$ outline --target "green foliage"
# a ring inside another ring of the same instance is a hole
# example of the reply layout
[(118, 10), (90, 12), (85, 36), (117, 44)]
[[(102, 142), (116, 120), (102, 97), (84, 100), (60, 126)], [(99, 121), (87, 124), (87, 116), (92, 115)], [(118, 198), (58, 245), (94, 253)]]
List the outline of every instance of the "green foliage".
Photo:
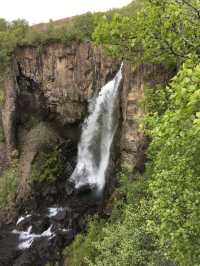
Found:
[(73, 17), (69, 19), (69, 20), (59, 27), (52, 21), (49, 22), (46, 27), (45, 30), (41, 30), (33, 27), (34, 28), (29, 28), (29, 30), (24, 41), (23, 45), (44, 46), (50, 43), (57, 43), (57, 42), (66, 44), (67, 45), (74, 41), (78, 42), (80, 41), (85, 42), (83, 41), (88, 41), (91, 39), (91, 35), (94, 30), (95, 22), (95, 17), (96, 15), (91, 13), (87, 13), (82, 15)]
[(92, 245), (97, 251), (97, 255), (94, 260), (90, 261), (90, 265), (100, 266), (113, 265), (113, 266), (118, 265), (136, 266), (141, 265), (145, 266), (150, 265), (175, 265), (167, 259), (163, 254), (162, 250), (158, 249), (157, 244), (157, 240), (153, 234), (148, 232), (146, 226), (147, 219), (150, 215), (149, 211), (148, 194), (146, 189), (147, 187), (146, 181), (141, 178), (132, 182), (128, 181), (127, 177), (123, 175), (123, 182), (120, 191), (124, 193), (125, 191), (123, 202), (120, 209), (118, 208), (118, 216), (116, 216), (116, 210), (114, 210), (114, 214), (117, 219), (114, 222), (111, 216), (111, 218), (102, 229), (100, 242), (95, 240)]
[(52, 21), (51, 19), (47, 25), (41, 26), (37, 26), (29, 27), (26, 21), (22, 20), (17, 20), (12, 22), (8, 22), (0, 18), (0, 71), (5, 72), (6, 67), (9, 63), (16, 48), (22, 46), (33, 46), (38, 47), (39, 50), (46, 45), (50, 43), (55, 43), (59, 42), (68, 45), (75, 41), (78, 42), (87, 42), (92, 39), (92, 35), (101, 17), (106, 14), (110, 17), (117, 11), (123, 14), (129, 15), (129, 13), (136, 12), (142, 5), (142, 1), (135, 1), (126, 8), (110, 11), (106, 13), (87, 13), (82, 15), (73, 17), (60, 24)]
[(107, 220), (102, 220), (97, 217), (90, 222), (87, 231), (87, 235), (82, 234), (77, 236), (71, 246), (67, 248), (65, 252), (66, 260), (66, 265), (77, 266), (91, 265), (98, 266), (114, 266), (118, 265), (137, 266), (160, 265), (165, 266), (175, 265), (167, 259), (163, 254), (162, 250), (158, 249), (157, 244), (157, 240), (153, 234), (147, 231), (146, 226), (147, 218), (149, 218), (149, 205), (148, 200), (149, 196), (147, 192), (147, 183), (144, 179), (140, 177), (133, 182), (128, 179), (127, 174), (121, 172), (120, 185), (117, 192), (121, 195), (115, 203), (111, 217)]
[[(128, 16), (133, 16), (137, 14), (137, 12), (138, 12), (144, 8), (145, 6), (145, 0), (133, 0), (131, 3), (126, 6), (121, 8), (117, 10), (121, 15)], [(112, 14), (115, 13), (115, 9), (114, 11), (113, 9)]]
[(152, 135), (151, 134), (152, 129), (154, 129), (159, 122), (161, 115), (165, 113), (169, 106), (171, 93), (172, 93), (172, 89), (168, 86), (160, 85), (159, 85), (152, 87), (146, 86), (144, 89), (144, 94), (145, 96), (141, 103), (142, 103), (142, 109), (144, 110), (145, 114), (145, 115), (140, 126), (141, 126), (141, 130), (148, 136)]
[(64, 32), (63, 33), (62, 40), (65, 42), (63, 43), (67, 43), (70, 41), (90, 41), (91, 39), (91, 35), (94, 30), (95, 24), (95, 15), (94, 15), (91, 13), (86, 13), (86, 14), (73, 18), (70, 23), (66, 25), (66, 28)]
[(200, 261), (200, 200), (200, 169), (199, 165), (200, 151), (200, 117), (199, 113), (200, 103), (200, 64), (197, 57), (191, 57), (182, 67), (178, 74), (173, 79), (170, 85), (171, 94), (169, 108), (159, 119), (155, 121), (154, 128), (152, 131), (152, 142), (149, 149), (149, 157), (151, 161), (149, 164), (148, 175), (151, 179), (150, 184), (150, 190), (152, 193), (152, 207), (153, 217), (149, 221), (149, 229), (159, 236), (159, 240), (160, 244), (172, 258), (176, 260), (182, 266), (190, 266), (199, 265)]
[(143, 104), (143, 108), (145, 112), (145, 114), (152, 115), (161, 115), (167, 110), (169, 103), (169, 99), (171, 94), (171, 90), (170, 87), (168, 87), (161, 85), (157, 85), (153, 87), (146, 86), (144, 90), (145, 98)]
[[(147, 234), (151, 232), (157, 240), (158, 250), (162, 250), (175, 261), (182, 266), (199, 265), (200, 261), (200, 211), (199, 195), (200, 187), (199, 177), (200, 173), (199, 162), (200, 116), (199, 112), (200, 94), (199, 88), (200, 66), (199, 62), (200, 50), (200, 18), (199, 14), (200, 2), (195, 0), (189, 1), (181, 1), (170, 0), (164, 1), (148, 0), (144, 8), (135, 15), (124, 16), (119, 14), (102, 18), (93, 35), (95, 42), (104, 46), (112, 55), (129, 60), (134, 63), (143, 62), (148, 62), (180, 65), (185, 62), (177, 75), (167, 87), (146, 88), (144, 107), (147, 114), (145, 121), (145, 126), (152, 139), (149, 151), (149, 162), (147, 175), (150, 179), (149, 184), (149, 192), (152, 196), (150, 202), (145, 203), (148, 207), (151, 215), (143, 218), (138, 224), (142, 227), (142, 220), (148, 220), (148, 228), (144, 227)], [(132, 232), (130, 228), (124, 231), (125, 227), (121, 228), (121, 224), (113, 235), (113, 239), (105, 237), (107, 244), (103, 239), (98, 246), (110, 259), (112, 265), (140, 265), (145, 262), (139, 262), (121, 260), (128, 249), (123, 250), (121, 239), (117, 246), (115, 236), (119, 230), (120, 239)], [(97, 265), (109, 265), (104, 259), (103, 253), (96, 258)], [(130, 223), (137, 220), (142, 213), (138, 212), (135, 218), (132, 208), (128, 214), (128, 218), (132, 216)], [(124, 252), (115, 261), (117, 247)], [(147, 259), (144, 265), (160, 265)], [(126, 215), (123, 220), (126, 224)], [(108, 253), (114, 250), (114, 254)], [(141, 242), (137, 239), (136, 244)], [(103, 249), (105, 246), (109, 251)], [(138, 259), (135, 253), (134, 258)], [(126, 238), (131, 240), (130, 236)]]
[(60, 42), (68, 45), (74, 41), (79, 41), (83, 42), (91, 40), (91, 35), (94, 30), (96, 18), (98, 17), (98, 14), (86, 13), (86, 14), (74, 17), (70, 19), (65, 23), (59, 27), (52, 21), (49, 22), (46, 27), (42, 30), (35, 27), (29, 27), (26, 21), (22, 20), (17, 20), (10, 23), (5, 21), (4, 19), (0, 19), (0, 68), (1, 72), (4, 72), (6, 67), (9, 63), (14, 52), (17, 47), (24, 46), (35, 46), (40, 48), (50, 43)]
[(196, 0), (188, 1), (184, 1), (168, 0), (164, 1), (156, 0), (145, 0), (142, 8), (135, 14), (130, 12), (129, 16), (125, 16), (120, 14), (114, 15), (112, 18), (104, 16), (99, 23), (93, 35), (95, 43), (102, 44), (110, 53), (114, 55), (132, 62), (148, 62), (170, 64), (179, 64), (184, 61), (189, 53), (193, 53), (200, 54), (199, 46), (200, 44), (200, 21), (199, 16), (200, 2)]
[(19, 180), (19, 176), (18, 163), (17, 161), (13, 161), (9, 168), (5, 170), (3, 174), (0, 177), (0, 209), (2, 208), (11, 207), (14, 202), (18, 186)]
[(92, 245), (93, 242), (96, 238), (96, 240), (100, 240), (102, 227), (103, 226), (105, 222), (101, 219), (97, 219), (97, 217), (92, 217), (94, 218), (89, 220), (88, 229), (87, 235), (83, 234), (81, 234), (77, 235), (75, 239), (71, 245), (65, 249), (63, 254), (65, 258), (66, 256), (65, 263), (67, 265), (81, 266), (88, 265), (88, 262), (89, 264), (88, 258), (94, 260), (97, 255), (97, 251)]
[(7, 22), (2, 18), (0, 18), (0, 31), (3, 32), (1, 31), (6, 31), (7, 29)]
[(28, 24), (23, 20), (17, 20), (10, 23), (9, 23), (2, 19), (0, 19), (0, 63), (1, 61), (0, 67), (0, 71), (3, 71), (8, 63), (9, 63), (11, 57), (14, 50), (17, 46), (18, 45), (23, 42), (26, 34), (28, 30)]
[(118, 14), (120, 13), (115, 13), (112, 17), (111, 19), (105, 15), (100, 19), (98, 24), (93, 34), (93, 40), (94, 40), (96, 44), (103, 44), (104, 48), (108, 51), (108, 53), (115, 57), (126, 57), (126, 60), (129, 56), (130, 60), (132, 60), (133, 51), (135, 43), (134, 38), (135, 33), (130, 30), (130, 29), (134, 28), (135, 21), (129, 17)]
[(31, 182), (38, 181), (36, 182), (41, 182), (45, 181), (52, 182), (56, 180), (62, 173), (63, 171), (63, 167), (61, 155), (61, 151), (59, 147), (57, 147), (54, 149), (46, 150), (42, 152), (39, 153), (37, 157), (36, 157), (32, 166), (31, 177)]

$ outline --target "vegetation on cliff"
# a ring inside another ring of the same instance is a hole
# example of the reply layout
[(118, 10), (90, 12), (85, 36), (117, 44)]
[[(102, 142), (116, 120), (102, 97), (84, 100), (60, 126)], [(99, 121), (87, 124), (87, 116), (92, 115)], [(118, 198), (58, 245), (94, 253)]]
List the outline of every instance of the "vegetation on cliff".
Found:
[(181, 265), (198, 265), (200, 261), (200, 224), (199, 220), (200, 216), (200, 204), (199, 200), (200, 192), (200, 183), (199, 176), (200, 172), (199, 165), (199, 144), (200, 124), (199, 115), (200, 89), (199, 85), (200, 79), (200, 65), (197, 57), (193, 57), (185, 62), (178, 73), (173, 79), (168, 88), (171, 92), (169, 107), (163, 115), (159, 117), (155, 114), (153, 121), (151, 133), (152, 141), (149, 148), (149, 162), (147, 172), (150, 178), (149, 185), (149, 189), (152, 194), (151, 203), (151, 208), (153, 216), (148, 222), (148, 227), (159, 236), (160, 245), (165, 249), (167, 253)]
[(137, 11), (142, 5), (144, 1), (136, 1), (136, 3), (133, 3), (128, 6), (121, 9), (112, 10), (105, 13), (88, 13), (63, 20), (55, 22), (51, 21), (45, 24), (41, 24), (30, 27), (26, 21), (22, 20), (18, 20), (9, 22), (1, 18), (0, 19), (0, 71), (3, 73), (12, 58), (14, 52), (18, 47), (27, 46), (31, 46), (38, 47), (38, 51), (40, 51), (42, 47), (51, 43), (62, 43), (69, 46), (73, 42), (87, 42), (92, 40), (92, 35), (96, 28), (99, 23), (100, 18), (105, 15), (110, 19), (112, 18), (113, 14), (118, 11), (120, 13), (128, 16)]
[(138, 176), (134, 181), (134, 182), (128, 179), (128, 172), (123, 170), (119, 176), (120, 184), (119, 188), (115, 191), (113, 199), (113, 208), (112, 213), (108, 220), (97, 217), (92, 219), (89, 223), (86, 237), (84, 234), (77, 236), (71, 246), (66, 248), (64, 253), (66, 257), (66, 265), (75, 265), (79, 266), (86, 265), (100, 266), (105, 265), (113, 266), (118, 265), (136, 266), (141, 265), (165, 265), (172, 266), (174, 265), (166, 256), (163, 251), (158, 246), (157, 238), (155, 234), (147, 231), (146, 222), (149, 216), (149, 194), (147, 191), (148, 182), (142, 176)]
[(26, 21), (22, 20), (12, 21), (14, 22), (8, 22), (3, 19), (0, 19), (0, 71), (4, 72), (7, 66), (12, 58), (14, 52), (17, 47), (26, 46), (33, 46), (38, 47), (38, 52), (44, 46), (48, 44), (48, 43), (61, 42), (68, 45), (73, 41), (89, 41), (91, 38), (91, 33), (93, 32), (95, 25), (95, 19), (96, 15), (89, 13), (83, 15), (74, 17), (59, 27), (57, 27), (52, 21), (47, 25), (44, 30), (37, 27), (29, 27)]
[[(143, 181), (144, 187), (138, 186), (137, 182), (133, 184), (126, 183), (128, 189), (125, 193), (123, 204), (117, 203), (121, 208), (117, 215), (115, 207), (109, 220), (102, 225), (102, 220), (98, 225), (92, 221), (99, 230), (94, 232), (94, 227), (90, 225), (86, 237), (78, 236), (71, 248), (71, 254), (69, 260), (72, 265), (163, 265), (196, 266), (200, 264), (200, 211), (199, 152), (200, 148), (199, 137), (200, 128), (199, 117), (200, 52), (199, 48), (200, 32), (200, 5), (198, 0), (184, 1), (169, 0), (165, 1), (147, 0), (142, 10), (132, 16), (126, 16), (118, 13), (110, 17), (103, 16), (93, 34), (96, 44), (102, 45), (113, 56), (125, 59), (135, 64), (146, 62), (172, 65), (177, 68), (177, 74), (172, 79), (167, 87), (146, 88), (145, 93), (146, 97), (144, 105), (147, 113), (143, 125), (147, 135), (152, 139), (148, 152), (148, 162), (145, 175), (147, 179)], [(131, 189), (132, 185), (138, 188), (141, 196), (138, 200), (136, 191)]]
[(4, 171), (3, 175), (0, 176), (0, 209), (4, 208), (8, 208), (13, 207), (15, 200), (16, 195), (19, 182), (19, 170), (18, 163), (16, 160), (12, 162), (12, 163), (8, 169)]
[(146, 0), (142, 9), (136, 14), (125, 16), (119, 13), (115, 13), (112, 18), (104, 16), (102, 18), (95, 30), (93, 37), (96, 43), (104, 46), (111, 54), (135, 63), (141, 62), (145, 62), (169, 64), (176, 64), (180, 65), (188, 56), (188, 54), (200, 54), (199, 46), (200, 42), (199, 15), (199, 1), (194, 0), (190, 1), (186, 1), (182, 0), (178, 1), (174, 0), (161, 1), (157, 0)]
[(54, 182), (64, 171), (64, 166), (62, 162), (61, 149), (58, 147), (54, 147), (52, 150), (52, 148), (47, 149), (36, 156), (36, 157), (33, 164), (32, 162), (31, 178), (31, 182)]

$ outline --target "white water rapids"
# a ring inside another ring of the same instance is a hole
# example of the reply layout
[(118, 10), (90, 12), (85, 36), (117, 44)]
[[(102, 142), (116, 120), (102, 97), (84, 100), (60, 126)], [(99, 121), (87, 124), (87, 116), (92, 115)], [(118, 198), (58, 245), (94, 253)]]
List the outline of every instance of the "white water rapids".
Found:
[(103, 87), (101, 89), (98, 96), (94, 100), (90, 102), (89, 109), (90, 113), (88, 117), (84, 122), (80, 142), (78, 148), (78, 153), (77, 164), (75, 169), (70, 179), (75, 185), (76, 189), (86, 186), (97, 189), (97, 191), (101, 192), (105, 185), (105, 176), (106, 170), (108, 166), (110, 155), (110, 150), (114, 135), (116, 131), (117, 127), (116, 106), (119, 86), (122, 79), (122, 64), (119, 70), (114, 79), (109, 82)]

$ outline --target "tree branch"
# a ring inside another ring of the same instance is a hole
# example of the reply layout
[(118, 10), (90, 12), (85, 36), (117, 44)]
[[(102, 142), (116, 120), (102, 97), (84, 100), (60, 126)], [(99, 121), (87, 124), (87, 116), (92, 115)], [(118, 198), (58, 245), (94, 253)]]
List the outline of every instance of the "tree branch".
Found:
[(191, 4), (192, 3), (186, 0), (183, 0), (179, 1), (181, 0), (176, 0), (176, 1), (179, 5), (181, 2), (191, 8), (197, 15), (198, 19), (200, 19), (200, 9)]

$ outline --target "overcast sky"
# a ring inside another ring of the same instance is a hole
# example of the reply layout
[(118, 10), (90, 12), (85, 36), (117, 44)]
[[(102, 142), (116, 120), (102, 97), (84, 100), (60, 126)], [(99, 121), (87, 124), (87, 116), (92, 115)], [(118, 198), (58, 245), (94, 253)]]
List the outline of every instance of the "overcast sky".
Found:
[(43, 22), (47, 22), (51, 19), (55, 20), (75, 15), (84, 13), (89, 11), (93, 12), (94, 11), (104, 11), (113, 8), (121, 7), (131, 2), (133, 0), (2, 0), (0, 6), (0, 17), (4, 18), (7, 20), (14, 20), (20, 18), (26, 19), (30, 24), (33, 24)]

